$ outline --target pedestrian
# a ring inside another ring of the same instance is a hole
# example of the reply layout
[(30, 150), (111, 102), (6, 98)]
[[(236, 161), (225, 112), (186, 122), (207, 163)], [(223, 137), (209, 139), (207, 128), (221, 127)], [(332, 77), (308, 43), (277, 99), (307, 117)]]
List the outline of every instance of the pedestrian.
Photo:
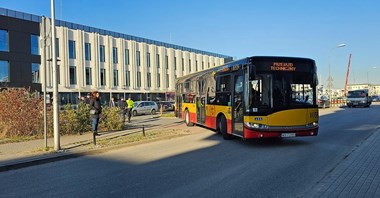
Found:
[(115, 102), (113, 96), (109, 102), (109, 107), (115, 107)]
[(128, 121), (130, 124), (130, 120), (132, 115), (132, 110), (134, 106), (134, 101), (129, 97), (127, 101), (126, 100), (127, 106)]
[(100, 94), (98, 91), (94, 91), (92, 94), (92, 97), (90, 101), (90, 113), (92, 117), (93, 123), (92, 122), (92, 127), (94, 135), (98, 135), (98, 127), (101, 111), (102, 113), (102, 109), (100, 99)]
[(86, 98), (84, 100), (85, 103), (89, 105), (90, 103), (91, 93), (88, 93)]
[(124, 126), (125, 123), (125, 117), (127, 113), (127, 107), (126, 102), (123, 97), (122, 97), (119, 103), (119, 107), (121, 111), (122, 122)]

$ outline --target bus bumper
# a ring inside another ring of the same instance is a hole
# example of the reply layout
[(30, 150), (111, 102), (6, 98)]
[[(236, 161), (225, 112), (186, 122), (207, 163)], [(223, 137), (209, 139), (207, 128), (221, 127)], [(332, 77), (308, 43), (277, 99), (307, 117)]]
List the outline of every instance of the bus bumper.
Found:
[(244, 134), (244, 138), (249, 139), (269, 138), (283, 138), (292, 137), (311, 136), (317, 136), (318, 134), (318, 128), (314, 128), (310, 129), (293, 131), (259, 131), (245, 128)]

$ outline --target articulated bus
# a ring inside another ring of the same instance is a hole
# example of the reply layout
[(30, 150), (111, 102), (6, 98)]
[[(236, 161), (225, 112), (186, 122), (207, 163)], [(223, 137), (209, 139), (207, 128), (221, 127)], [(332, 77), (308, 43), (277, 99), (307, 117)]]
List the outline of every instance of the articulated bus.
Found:
[(176, 116), (184, 120), (188, 126), (201, 125), (221, 133), (224, 139), (231, 139), (234, 135), (245, 139), (306, 136), (316, 136), (319, 128), (318, 124), (319, 114), (316, 100), (317, 72), (315, 61), (307, 58), (285, 57), (254, 56), (184, 76), (176, 80)]

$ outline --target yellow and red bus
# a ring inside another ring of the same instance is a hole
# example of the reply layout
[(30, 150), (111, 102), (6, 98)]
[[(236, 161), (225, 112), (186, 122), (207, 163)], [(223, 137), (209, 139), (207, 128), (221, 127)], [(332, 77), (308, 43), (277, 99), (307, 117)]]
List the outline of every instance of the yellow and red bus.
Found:
[(313, 136), (318, 135), (318, 122), (319, 118), (316, 89), (318, 82), (316, 65), (314, 60), (306, 58), (288, 57), (254, 56), (184, 76), (176, 80), (176, 116), (184, 120), (188, 126), (201, 125), (221, 133), (224, 139), (231, 139), (234, 135), (246, 139), (259, 138)]

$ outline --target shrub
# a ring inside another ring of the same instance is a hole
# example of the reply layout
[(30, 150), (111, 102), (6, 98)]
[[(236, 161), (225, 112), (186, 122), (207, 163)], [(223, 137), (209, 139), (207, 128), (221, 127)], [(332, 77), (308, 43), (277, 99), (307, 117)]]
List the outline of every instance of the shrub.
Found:
[(109, 108), (110, 107), (104, 107), (101, 114), (100, 124), (100, 128), (104, 128), (108, 130), (121, 130), (123, 126), (120, 115), (121, 114), (121, 110), (117, 107), (113, 107)]
[(41, 135), (40, 127), (43, 122), (43, 100), (39, 99), (35, 94), (23, 88), (21, 89), (11, 89), (3, 90), (0, 94), (0, 137), (7, 137), (30, 136), (34, 136)]

